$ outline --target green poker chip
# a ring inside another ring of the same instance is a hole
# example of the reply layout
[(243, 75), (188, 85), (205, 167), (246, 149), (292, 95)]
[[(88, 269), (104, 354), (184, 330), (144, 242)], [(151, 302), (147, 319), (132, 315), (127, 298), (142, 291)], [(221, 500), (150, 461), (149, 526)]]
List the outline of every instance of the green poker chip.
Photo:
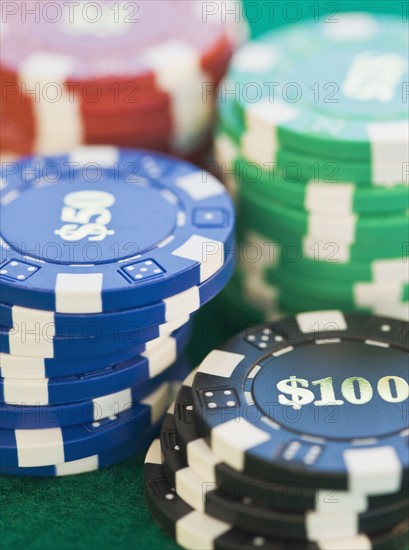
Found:
[(318, 246), (309, 257), (303, 255), (303, 248), (293, 239), (289, 238), (282, 246), (274, 239), (269, 238), (247, 227), (239, 232), (240, 263), (246, 271), (253, 272), (263, 270), (273, 270), (282, 269), (297, 275), (299, 279), (305, 279), (315, 281), (322, 281), (341, 286), (346, 285), (350, 286), (356, 282), (368, 283), (377, 282), (384, 285), (391, 284), (406, 283), (408, 279), (408, 267), (407, 258), (403, 256), (390, 259), (378, 259), (344, 262), (340, 262), (330, 250), (320, 252)]
[[(286, 146), (267, 139), (246, 129), (238, 117), (237, 106), (231, 99), (223, 101), (220, 97), (219, 102), (219, 115), (220, 131), (228, 132), (237, 144), (239, 156), (248, 163), (256, 163), (266, 172), (293, 182), (306, 182), (312, 179), (315, 181), (319, 180), (332, 184), (336, 184), (344, 182), (354, 182), (360, 187), (390, 188), (398, 185), (407, 186), (406, 175), (402, 169), (402, 163), (408, 160), (408, 153), (402, 154), (400, 158), (387, 158), (378, 163), (371, 163), (364, 159), (329, 157), (322, 156), (322, 153), (312, 153)], [(231, 83), (227, 86), (235, 86)]]
[(311, 294), (304, 294), (301, 286), (291, 290), (280, 286), (281, 295), (280, 298), (280, 305), (283, 310), (294, 311), (298, 313), (306, 311), (333, 310), (338, 308), (345, 312), (354, 312), (365, 313), (395, 318), (404, 321), (408, 321), (409, 315), (409, 305), (408, 301), (397, 303), (387, 303), (386, 301), (382, 303), (353, 303), (349, 300), (343, 300), (337, 297), (323, 295), (319, 296)]
[(375, 171), (386, 160), (401, 160), (407, 157), (408, 135), (407, 105), (402, 99), (402, 91), (408, 79), (408, 66), (407, 62), (408, 40), (407, 26), (401, 17), (366, 13), (337, 13), (335, 22), (322, 19), (319, 23), (312, 20), (268, 33), (241, 48), (233, 59), (228, 77), (229, 81), (238, 84), (240, 96), (235, 109), (245, 130), (265, 147), (274, 144), (323, 157), (365, 160)]
[(225, 166), (228, 171), (234, 168), (241, 186), (249, 186), (271, 201), (278, 201), (292, 208), (305, 212), (339, 215), (357, 214), (376, 215), (382, 213), (397, 213), (404, 214), (409, 207), (409, 191), (407, 185), (398, 185), (391, 187), (362, 186), (351, 182), (343, 182), (332, 183), (320, 180), (301, 181), (297, 178), (293, 181), (283, 178), (271, 171), (265, 170), (257, 163), (244, 160), (238, 153), (238, 147), (233, 139), (225, 131), (221, 130), (216, 137), (216, 146), (219, 163)]
[[(255, 278), (243, 272), (239, 266), (233, 279), (223, 293), (227, 305), (234, 313), (234, 318), (247, 319), (249, 325), (256, 324), (268, 320), (275, 320), (283, 316), (307, 311), (330, 310), (338, 307), (345, 311), (357, 311), (371, 313), (371, 309), (367, 307), (357, 307), (340, 300), (336, 301), (330, 298), (316, 296), (305, 294), (295, 285), (290, 289), (282, 287), (270, 281), (267, 273), (258, 282)], [(264, 290), (260, 297), (257, 289), (260, 285)], [(269, 299), (265, 298), (269, 294)]]
[(240, 210), (242, 218), (255, 229), (260, 227), (265, 231), (275, 231), (279, 234), (285, 233), (302, 239), (306, 238), (313, 241), (333, 242), (343, 246), (347, 245), (355, 246), (357, 250), (373, 249), (379, 251), (379, 255), (374, 257), (398, 257), (402, 252), (402, 245), (407, 241), (408, 233), (408, 217), (407, 213), (399, 215), (359, 216), (347, 216), (343, 217), (325, 216), (301, 212), (290, 208), (276, 201), (266, 201), (264, 197), (249, 186), (243, 185), (240, 191)]
[(242, 315), (244, 310), (253, 322), (258, 322), (262, 319), (267, 320), (274, 320), (285, 314), (299, 313), (305, 311), (329, 310), (337, 308), (347, 312), (357, 312), (390, 316), (403, 320), (407, 320), (409, 316), (409, 292), (407, 284), (393, 285), (375, 283), (365, 284), (359, 283), (348, 285), (344, 284), (338, 285), (333, 282), (302, 278), (287, 270), (267, 268), (256, 273), (247, 271), (244, 267), (240, 265), (230, 286), (226, 291), (229, 298), (228, 305), (233, 308), (234, 314)]
[(351, 308), (370, 308), (383, 303), (394, 303), (398, 304), (408, 302), (409, 298), (409, 284), (404, 282), (380, 282), (374, 281), (366, 282), (356, 281), (348, 283), (328, 280), (320, 278), (304, 277), (294, 271), (287, 269), (268, 269), (267, 267), (265, 274), (267, 281), (278, 286), (287, 293), (295, 289), (302, 295), (320, 299), (323, 296), (332, 303)]
[(299, 258), (287, 264), (290, 269), (303, 277), (308, 278), (329, 280), (337, 282), (352, 282), (356, 281), (365, 282), (377, 280), (384, 283), (401, 281), (404, 277), (408, 275), (408, 265), (402, 257), (393, 259), (376, 259), (369, 261), (352, 261), (344, 264), (336, 261), (332, 261), (329, 256), (322, 255), (322, 260), (317, 260), (306, 258)]
[(382, 184), (403, 185), (403, 174), (401, 162), (391, 161), (385, 161), (382, 165), (382, 170), (378, 172), (374, 171), (374, 167), (369, 163), (351, 160), (326, 159), (321, 157), (283, 148), (278, 149), (274, 148), (269, 149), (259, 140), (251, 139), (247, 133), (241, 147), (244, 159), (248, 161), (263, 163), (272, 163), (277, 166), (276, 170), (279, 174), (292, 181), (308, 181), (312, 179), (319, 180), (334, 184), (338, 182), (353, 181), (360, 185), (368, 183), (375, 185)]
[(340, 265), (350, 266), (355, 263), (365, 263), (377, 260), (395, 260), (405, 254), (406, 243), (376, 239), (373, 243), (357, 243), (351, 244), (342, 242), (338, 242), (323, 235), (321, 237), (313, 238), (302, 237), (290, 232), (285, 228), (266, 222), (261, 213), (257, 218), (257, 210), (253, 210), (240, 198), (238, 222), (238, 231), (252, 230), (263, 236), (267, 241), (276, 243), (286, 250), (294, 250), (294, 254), (298, 254), (313, 262), (323, 258)]
[(311, 180), (305, 184), (277, 178), (270, 178), (268, 173), (264, 178), (255, 164), (239, 159), (237, 169), (239, 174), (247, 175), (241, 178), (241, 184), (250, 186), (272, 201), (278, 200), (289, 207), (308, 213), (343, 215), (355, 214), (362, 215), (397, 214), (404, 214), (409, 207), (409, 190), (407, 186), (400, 185), (389, 188), (382, 188), (360, 187), (352, 183), (331, 183)]

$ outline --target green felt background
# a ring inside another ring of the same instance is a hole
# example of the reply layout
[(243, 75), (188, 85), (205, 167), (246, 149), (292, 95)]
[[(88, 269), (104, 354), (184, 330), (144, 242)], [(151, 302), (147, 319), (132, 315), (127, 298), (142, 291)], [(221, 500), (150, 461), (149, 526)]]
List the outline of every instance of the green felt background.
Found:
[[(142, 457), (138, 457), (126, 463), (101, 472), (68, 478), (52, 479), (24, 479), (2, 476), (0, 480), (0, 550), (81, 550), (86, 549), (145, 550), (165, 550), (177, 548), (173, 541), (160, 532), (150, 517), (144, 503)], [(405, 2), (356, 0), (339, 2), (313, 1), (281, 2), (274, 12), (274, 20), (265, 0), (245, 0), (252, 23), (252, 35), (286, 22), (286, 4), (290, 18), (294, 16), (290, 4), (296, 4), (304, 17), (310, 16), (318, 4), (322, 15), (338, 6), (343, 9), (358, 10), (394, 11), (400, 13)], [(212, 347), (241, 328), (232, 322), (221, 322), (217, 300), (205, 307), (196, 319), (194, 335), (189, 352), (193, 365), (197, 363)], [(271, 3), (277, 5), (277, 1)]]

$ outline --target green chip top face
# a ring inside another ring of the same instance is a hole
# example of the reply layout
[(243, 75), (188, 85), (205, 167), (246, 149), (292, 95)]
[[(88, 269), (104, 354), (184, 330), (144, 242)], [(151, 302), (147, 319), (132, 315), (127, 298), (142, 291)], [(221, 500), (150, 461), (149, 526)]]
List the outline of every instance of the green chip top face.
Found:
[(407, 155), (408, 133), (408, 103), (406, 98), (408, 77), (408, 29), (399, 17), (359, 13), (340, 14), (331, 21), (309, 22), (289, 26), (279, 31), (271, 32), (241, 49), (233, 60), (228, 78), (230, 90), (232, 82), (236, 84), (236, 113), (249, 133), (259, 138), (274, 139), (282, 145), (323, 154), (330, 153), (374, 160), (381, 156), (400, 159)]

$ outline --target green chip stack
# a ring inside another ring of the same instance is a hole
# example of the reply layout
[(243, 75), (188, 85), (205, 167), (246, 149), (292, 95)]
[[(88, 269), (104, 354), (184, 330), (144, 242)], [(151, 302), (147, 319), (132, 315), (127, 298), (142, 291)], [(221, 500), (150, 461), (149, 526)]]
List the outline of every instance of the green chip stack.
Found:
[(408, 81), (408, 26), (400, 17), (363, 13), (342, 13), (333, 18), (296, 24), (266, 34), (246, 44), (234, 57), (219, 96), (219, 121), (214, 154), (227, 184), (236, 197), (239, 214), (240, 261), (237, 273), (225, 296), (235, 315), (243, 314), (254, 321), (307, 310), (334, 309), (371, 313), (406, 319), (409, 315), (408, 261), (409, 244)]

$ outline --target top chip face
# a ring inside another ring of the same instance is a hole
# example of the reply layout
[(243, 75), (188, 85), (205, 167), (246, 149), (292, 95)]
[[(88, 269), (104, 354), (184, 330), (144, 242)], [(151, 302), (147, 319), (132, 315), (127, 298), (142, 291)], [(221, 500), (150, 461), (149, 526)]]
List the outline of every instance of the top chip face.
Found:
[(226, 260), (226, 251), (234, 241), (234, 207), (224, 187), (214, 177), (189, 163), (160, 154), (107, 147), (84, 147), (73, 150), (70, 155), (54, 157), (30, 157), (15, 165), (6, 165), (3, 174), (3, 188), (1, 196), (1, 224), (2, 253), (0, 273), (3, 289), (2, 301), (9, 304), (68, 313), (94, 313), (132, 308), (156, 302), (206, 281), (222, 268)]
[(258, 138), (264, 148), (275, 143), (310, 153), (364, 159), (373, 161), (380, 157), (398, 159), (407, 157), (408, 137), (407, 105), (402, 93), (408, 78), (408, 66), (406, 58), (408, 47), (407, 25), (398, 17), (365, 13), (342, 13), (329, 20), (307, 22), (269, 33), (243, 47), (234, 57), (229, 74), (229, 81), (241, 84), (238, 110), (250, 135)]
[(408, 402), (408, 324), (390, 319), (360, 315), (345, 315), (337, 310), (300, 314), (293, 318), (256, 327), (232, 339), (224, 349), (212, 351), (200, 366), (193, 383), (194, 408), (202, 431), (209, 436), (212, 448), (219, 458), (238, 471), (245, 471), (268, 480), (298, 482), (308, 486), (345, 489), (366, 494), (386, 494), (398, 491), (408, 477), (409, 467), (407, 421), (403, 413)]
[(33, 1), (25, 2), (24, 11), (31, 14), (24, 16), (18, 8), (15, 14), (8, 14), (2, 27), (3, 34), (7, 39), (0, 58), (2, 66), (14, 72), (30, 74), (30, 69), (45, 71), (56, 76), (63, 74), (68, 80), (91, 81), (95, 78), (112, 77), (149, 78), (161, 60), (166, 64), (166, 55), (173, 58), (173, 72), (187, 77), (213, 46), (227, 31), (227, 25), (222, 23), (220, 15), (204, 12), (202, 2), (157, 1), (127, 2), (115, 2), (110, 0), (75, 5), (68, 2), (47, 7)]

